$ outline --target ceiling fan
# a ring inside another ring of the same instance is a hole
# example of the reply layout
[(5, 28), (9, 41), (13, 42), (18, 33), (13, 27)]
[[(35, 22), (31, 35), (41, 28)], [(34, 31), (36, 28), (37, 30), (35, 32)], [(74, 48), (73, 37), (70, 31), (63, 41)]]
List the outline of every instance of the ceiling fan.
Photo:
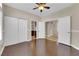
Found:
[(36, 3), (37, 7), (33, 8), (33, 10), (38, 9), (40, 10), (41, 13), (44, 9), (50, 9), (50, 7), (45, 5), (47, 4), (45, 3)]

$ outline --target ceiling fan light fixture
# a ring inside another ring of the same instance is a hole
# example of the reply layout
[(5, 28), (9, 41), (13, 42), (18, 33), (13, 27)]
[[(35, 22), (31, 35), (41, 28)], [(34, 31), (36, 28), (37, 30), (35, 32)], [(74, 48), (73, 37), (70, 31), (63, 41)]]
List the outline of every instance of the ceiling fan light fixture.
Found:
[(37, 9), (42, 10), (44, 10), (44, 8), (45, 7), (41, 6)]
[(41, 13), (44, 9), (44, 7), (43, 6), (39, 6), (39, 8), (38, 8), (40, 11)]
[(33, 8), (33, 10), (38, 9), (40, 10), (41, 13), (44, 9), (50, 9), (50, 7), (45, 5), (47, 4), (45, 3), (37, 3), (35, 4), (39, 7)]

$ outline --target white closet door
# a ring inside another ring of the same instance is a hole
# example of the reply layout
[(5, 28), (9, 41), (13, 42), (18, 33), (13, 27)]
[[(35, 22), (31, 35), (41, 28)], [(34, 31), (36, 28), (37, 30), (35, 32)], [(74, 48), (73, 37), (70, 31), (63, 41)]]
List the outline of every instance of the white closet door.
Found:
[(58, 42), (68, 45), (70, 45), (70, 33), (71, 35), (70, 30), (70, 16), (66, 16), (66, 17), (59, 18), (58, 21)]
[(2, 11), (0, 11), (0, 42), (2, 39)]
[(40, 38), (45, 38), (45, 22), (38, 22), (37, 27), (38, 27), (37, 34), (37, 39)]
[(8, 45), (16, 44), (18, 41), (18, 37), (17, 39), (18, 35), (17, 37), (18, 34), (18, 30), (17, 32), (18, 27), (16, 26), (18, 26), (17, 22), (18, 24), (17, 18), (8, 17), (4, 17), (4, 38), (6, 47)]
[(19, 25), (18, 29), (18, 33), (19, 37), (18, 36), (19, 42), (22, 42), (27, 41), (27, 20), (23, 19), (18, 19), (18, 25)]

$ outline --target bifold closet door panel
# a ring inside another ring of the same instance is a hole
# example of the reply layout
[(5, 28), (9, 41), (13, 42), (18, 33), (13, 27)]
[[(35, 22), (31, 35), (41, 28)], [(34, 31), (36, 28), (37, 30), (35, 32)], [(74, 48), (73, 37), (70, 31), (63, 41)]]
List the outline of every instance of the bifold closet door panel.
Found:
[(57, 28), (58, 32), (58, 42), (61, 43), (65, 44), (70, 46), (71, 32), (71, 21), (70, 16), (64, 16), (66, 17), (62, 17), (58, 19), (58, 26), (57, 24), (58, 30)]
[(27, 20), (23, 19), (22, 19), (11, 17), (6, 16), (5, 18), (4, 16), (4, 36), (5, 46), (11, 45), (24, 42), (27, 41)]
[(17, 18), (9, 17), (4, 17), (4, 39), (6, 47), (8, 45), (16, 44), (18, 41), (18, 22)]
[(37, 39), (41, 38), (45, 38), (45, 22), (38, 22), (37, 27), (38, 28), (37, 35)]
[[(3, 22), (2, 19), (2, 11), (0, 9), (0, 42), (2, 40), (2, 25), (3, 27), (2, 22)], [(0, 43), (0, 44), (1, 44), (2, 43)]]
[(18, 22), (18, 36), (19, 34), (18, 38), (19, 42), (22, 42), (27, 41), (27, 20), (23, 19), (19, 19)]

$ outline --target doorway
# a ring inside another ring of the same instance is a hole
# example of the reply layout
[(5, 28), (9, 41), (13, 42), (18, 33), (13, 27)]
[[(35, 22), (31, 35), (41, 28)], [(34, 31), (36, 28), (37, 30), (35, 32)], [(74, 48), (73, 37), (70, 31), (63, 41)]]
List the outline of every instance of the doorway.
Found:
[(31, 24), (31, 29), (32, 27), (31, 32), (32, 41), (33, 40), (35, 40), (37, 36), (37, 28), (36, 30), (37, 26), (37, 22), (36, 21), (32, 21)]
[(70, 45), (70, 43), (71, 39), (70, 41), (71, 37), (71, 25), (70, 16), (66, 16), (64, 17), (58, 18), (57, 20), (47, 21), (46, 22), (46, 28), (45, 26), (46, 30), (46, 39), (51, 40), (55, 42), (60, 43), (67, 45), (71, 46)]
[(53, 20), (55, 21), (49, 21), (45, 23), (46, 25), (45, 29), (46, 27), (46, 39), (51, 40), (57, 42), (58, 37), (57, 28), (57, 20)]

